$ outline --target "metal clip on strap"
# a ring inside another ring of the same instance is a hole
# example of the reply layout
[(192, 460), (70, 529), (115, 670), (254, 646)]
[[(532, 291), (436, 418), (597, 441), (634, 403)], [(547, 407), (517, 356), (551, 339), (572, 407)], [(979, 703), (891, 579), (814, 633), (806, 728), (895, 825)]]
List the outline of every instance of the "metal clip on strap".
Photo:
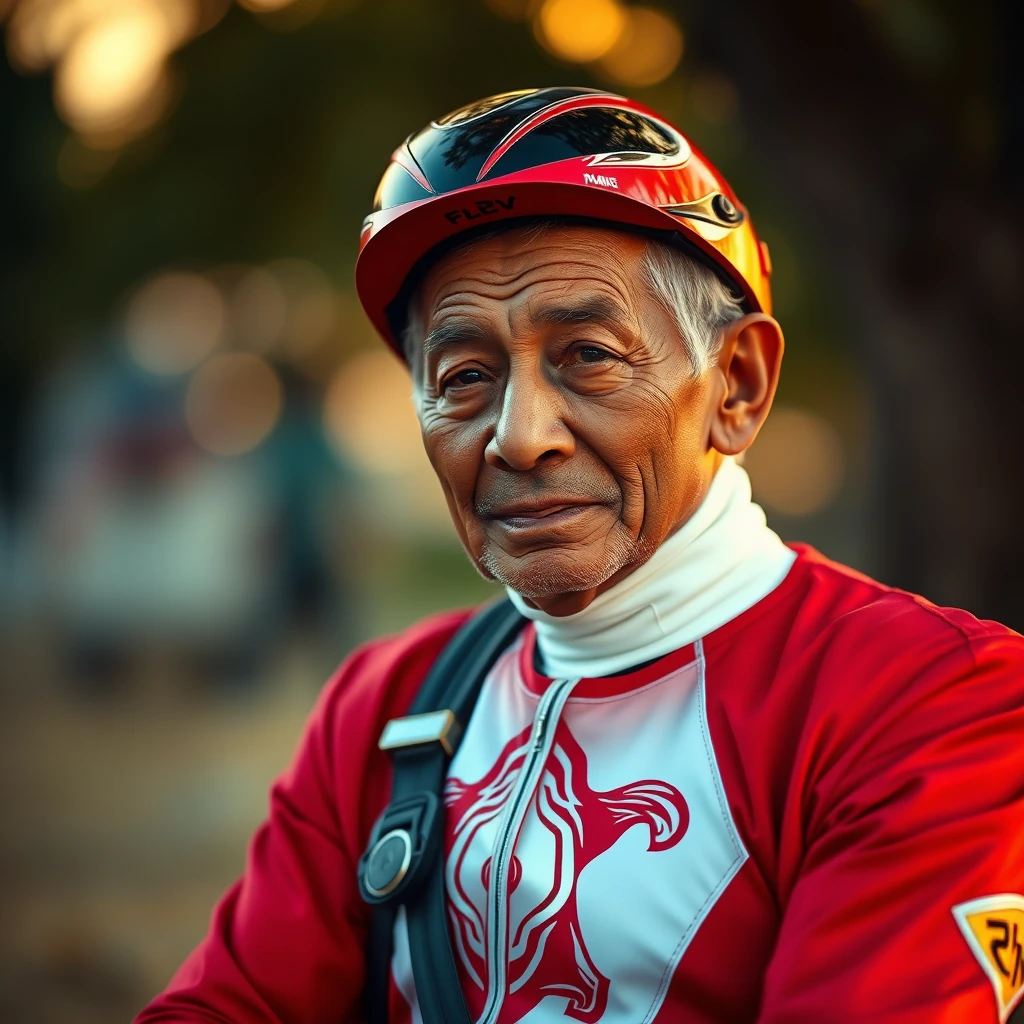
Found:
[(391, 720), (387, 723), (378, 743), (380, 750), (391, 751), (438, 743), (450, 758), (461, 737), (461, 727), (453, 712), (448, 709), (417, 714)]

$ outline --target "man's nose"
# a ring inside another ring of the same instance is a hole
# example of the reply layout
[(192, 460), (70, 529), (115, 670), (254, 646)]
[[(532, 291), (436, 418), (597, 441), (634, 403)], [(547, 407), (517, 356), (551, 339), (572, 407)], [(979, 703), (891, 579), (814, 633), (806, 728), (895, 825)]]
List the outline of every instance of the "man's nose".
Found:
[(540, 461), (551, 455), (570, 456), (575, 449), (575, 440), (564, 419), (564, 403), (557, 387), (539, 373), (510, 373), (505, 389), (492, 436), (485, 449), (485, 460), (492, 466), (520, 471), (532, 470)]

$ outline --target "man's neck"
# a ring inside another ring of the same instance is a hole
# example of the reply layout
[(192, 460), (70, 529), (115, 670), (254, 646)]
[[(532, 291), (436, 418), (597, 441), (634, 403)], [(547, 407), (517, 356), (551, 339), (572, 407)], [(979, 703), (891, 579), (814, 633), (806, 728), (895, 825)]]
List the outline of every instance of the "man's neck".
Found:
[(795, 556), (766, 525), (763, 511), (751, 501), (749, 480), (743, 468), (730, 459), (724, 461), (699, 508), (681, 528), (667, 539), (648, 561), (624, 577), (575, 614), (556, 615), (537, 609), (511, 590), (508, 594), (521, 612), (536, 623), (538, 649), (547, 674), (557, 676), (599, 676), (617, 674), (690, 643), (740, 614), (774, 589), (786, 575)]

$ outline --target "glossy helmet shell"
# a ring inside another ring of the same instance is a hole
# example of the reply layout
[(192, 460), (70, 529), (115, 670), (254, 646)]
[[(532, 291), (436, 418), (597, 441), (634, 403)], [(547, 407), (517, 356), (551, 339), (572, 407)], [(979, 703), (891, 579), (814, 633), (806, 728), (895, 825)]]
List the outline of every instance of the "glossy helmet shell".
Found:
[(452, 241), (470, 231), (491, 228), (514, 219), (549, 217), (607, 223), (661, 236), (709, 264), (742, 293), (748, 310), (771, 312), (768, 249), (758, 240), (748, 213), (720, 173), (674, 127), (642, 105), (615, 94), (584, 88), (567, 87), (525, 90), (488, 97), (445, 116), (409, 138), (394, 153), (377, 190), (373, 212), (364, 220), (356, 269), (356, 289), (371, 322), (397, 352), (410, 282)]

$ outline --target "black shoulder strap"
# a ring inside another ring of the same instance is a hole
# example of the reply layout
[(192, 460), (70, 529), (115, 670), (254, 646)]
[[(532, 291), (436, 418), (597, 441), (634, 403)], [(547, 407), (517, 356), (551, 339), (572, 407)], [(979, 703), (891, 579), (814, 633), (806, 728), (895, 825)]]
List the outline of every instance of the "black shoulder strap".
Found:
[(443, 844), (444, 820), (443, 791), (448, 765), (476, 704), (484, 678), (497, 658), (520, 631), (524, 620), (507, 599), (484, 609), (468, 621), (445, 647), (421, 687), (408, 716), (389, 722), (379, 743), (393, 758), (393, 779), (390, 803), (378, 820), (358, 867), (362, 897), (374, 907), (369, 941), (365, 1009), (370, 1024), (385, 1024), (388, 1018), (388, 996), (394, 920), (399, 907), (405, 908), (414, 978), (423, 1024), (471, 1024), (461, 990), (446, 921)]

